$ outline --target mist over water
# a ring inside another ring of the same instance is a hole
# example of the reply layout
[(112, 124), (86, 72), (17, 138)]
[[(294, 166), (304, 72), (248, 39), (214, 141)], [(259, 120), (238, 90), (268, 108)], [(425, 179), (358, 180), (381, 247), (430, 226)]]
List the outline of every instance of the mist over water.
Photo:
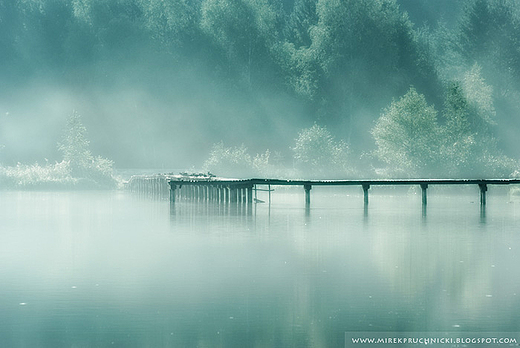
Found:
[(111, 345), (128, 347), (197, 346), (344, 346), (344, 331), (514, 331), (518, 329), (518, 260), (518, 202), (509, 202), (503, 194), (490, 195), (485, 216), (481, 216), (472, 192), (462, 195), (431, 195), (426, 216), (421, 212), (420, 197), (414, 194), (389, 195), (384, 192), (372, 194), (369, 210), (364, 212), (361, 193), (316, 189), (310, 211), (306, 212), (301, 191), (276, 192), (272, 196), (272, 205), (258, 204), (248, 213), (232, 205), (178, 203), (172, 208), (168, 202), (144, 200), (125, 193), (84, 192), (80, 193), (12, 192), (0, 198), (1, 244), (2, 322), (0, 336), (5, 346), (30, 346)]
[(183, 174), (182, 179), (217, 180), (221, 178), (323, 179), (452, 178), (520, 178), (518, 135), (520, 127), (520, 2), (497, 0), (190, 0), (48, 0), (0, 1), (0, 347), (345, 347), (345, 332), (520, 332), (519, 189), (513, 185), (489, 186), (486, 206), (480, 205), (478, 186), (428, 186), (428, 205), (422, 205), (420, 187), (370, 187), (367, 206), (361, 187), (312, 187), (310, 205), (305, 204), (304, 189), (282, 187), (256, 192), (262, 202), (242, 204), (155, 200), (148, 193), (132, 194), (131, 175)]

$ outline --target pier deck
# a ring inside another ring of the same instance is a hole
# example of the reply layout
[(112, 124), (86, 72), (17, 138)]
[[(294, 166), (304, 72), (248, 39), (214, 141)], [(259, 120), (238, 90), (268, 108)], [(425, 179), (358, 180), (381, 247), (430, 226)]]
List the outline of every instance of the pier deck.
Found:
[(368, 205), (368, 192), (371, 186), (396, 186), (407, 185), (412, 186), (416, 185), (421, 187), (422, 193), (422, 204), (427, 205), (427, 188), (431, 185), (478, 185), (480, 193), (480, 205), (486, 205), (486, 194), (489, 185), (505, 185), (520, 184), (520, 179), (382, 179), (360, 180), (293, 180), (253, 178), (249, 179), (228, 179), (211, 177), (203, 178), (181, 177), (173, 177), (168, 180), (170, 187), (170, 201), (175, 203), (176, 197), (185, 197), (189, 199), (204, 200), (216, 200), (220, 202), (253, 202), (253, 193), (258, 185), (267, 185), (270, 191), (270, 186), (303, 186), (305, 193), (305, 204), (310, 205), (310, 193), (313, 186), (361, 186), (364, 193), (364, 204)]

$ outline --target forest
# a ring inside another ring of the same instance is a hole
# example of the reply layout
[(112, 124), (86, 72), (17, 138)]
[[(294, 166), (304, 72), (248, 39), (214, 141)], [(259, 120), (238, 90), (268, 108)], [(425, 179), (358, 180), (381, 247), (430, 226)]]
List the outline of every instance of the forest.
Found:
[(72, 170), (63, 147), (55, 145), (63, 139), (64, 127), (76, 109), (89, 135), (88, 167), (98, 166), (105, 175), (114, 165), (118, 168), (199, 169), (230, 176), (334, 177), (518, 177), (520, 114), (520, 2), (513, 0), (215, 0), (0, 0), (0, 180), (21, 163), (48, 161), (47, 167), (68, 165), (67, 174)]

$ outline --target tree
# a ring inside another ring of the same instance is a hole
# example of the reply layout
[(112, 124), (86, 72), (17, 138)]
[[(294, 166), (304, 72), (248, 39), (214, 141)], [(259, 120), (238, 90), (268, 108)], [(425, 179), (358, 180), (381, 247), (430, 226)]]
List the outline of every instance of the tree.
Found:
[(415, 176), (435, 176), (439, 171), (440, 156), (439, 156), (441, 143), (440, 136), (440, 128), (437, 121), (437, 113), (433, 106), (428, 105), (424, 96), (419, 93), (412, 87), (406, 94), (397, 101), (393, 101), (389, 107), (385, 109), (372, 130), (377, 146), (376, 155), (390, 166), (392, 172), (398, 175)]
[(352, 136), (359, 124), (366, 123), (360, 120), (360, 109), (380, 110), (384, 104), (398, 93), (404, 93), (411, 84), (417, 85), (432, 96), (439, 92), (434, 66), (428, 54), (423, 52), (411, 23), (394, 0), (368, 0), (364, 1), (350, 0), (302, 0), (297, 2), (286, 32), (288, 35), (283, 46), (282, 54), (288, 83), (298, 95), (307, 99), (316, 118), (322, 123), (335, 126), (341, 126), (348, 142), (362, 141)]
[(461, 55), (469, 66), (477, 61), (484, 65), (491, 73), (487, 75), (493, 78), (492, 83), (504, 89), (508, 89), (512, 87), (518, 88), (520, 75), (520, 8), (517, 1), (507, 0), (469, 0), (464, 16), (461, 20), (459, 30), (460, 49)]
[(180, 0), (165, 1), (159, 0), (136, 0), (140, 9), (143, 13), (145, 24), (155, 38), (159, 40), (161, 43), (171, 45), (172, 43), (179, 46), (189, 41), (189, 38), (194, 36), (194, 32), (198, 19), (198, 7), (194, 1)]
[(464, 76), (461, 82), (452, 82), (447, 90), (444, 106), (445, 125), (442, 130), (444, 143), (441, 151), (445, 163), (444, 168), (449, 175), (463, 177), (479, 176), (484, 177), (507, 177), (512, 172), (515, 165), (513, 161), (502, 154), (498, 147), (498, 142), (494, 135), (493, 129), (496, 124), (495, 119), (495, 109), (493, 103), (493, 90), (480, 75), (480, 69), (479, 65), (474, 65)]
[(62, 141), (58, 144), (58, 148), (63, 156), (63, 160), (68, 166), (72, 177), (92, 180), (96, 186), (103, 185), (113, 186), (116, 182), (112, 176), (113, 172), (112, 168), (113, 164), (111, 160), (98, 156), (94, 157), (89, 148), (90, 142), (87, 137), (87, 129), (82, 123), (80, 114), (74, 110), (68, 119), (67, 124)]
[(490, 133), (490, 128), (496, 124), (495, 120), (496, 114), (493, 99), (493, 87), (487, 84), (481, 74), (481, 67), (475, 63), (464, 75), (461, 83), (465, 97), (467, 101), (467, 105), (471, 110), (474, 115), (470, 120), (474, 131), (486, 134)]
[(215, 174), (221, 176), (244, 177), (253, 175), (252, 162), (251, 156), (248, 153), (247, 147), (243, 144), (240, 146), (230, 147), (226, 147), (222, 141), (221, 142), (214, 144), (208, 158), (203, 165), (203, 169), (206, 171), (210, 171)]
[(264, 83), (272, 83), (272, 79), (276, 78), (276, 74), (272, 74), (275, 65), (271, 50), (277, 38), (278, 16), (276, 9), (269, 0), (206, 0), (202, 3), (201, 12), (201, 28), (226, 54), (229, 64), (228, 68), (238, 75), (239, 81), (249, 88), (258, 86)]
[(285, 32), (286, 40), (294, 44), (296, 48), (305, 47), (309, 47), (312, 43), (311, 33), (310, 32), (312, 27), (318, 23), (318, 16), (316, 12), (316, 6), (317, 0), (296, 0), (292, 11), (286, 23)]
[(443, 112), (444, 125), (439, 125), (434, 107), (427, 104), (425, 98), (413, 88), (399, 100), (393, 102), (383, 113), (372, 130), (377, 146), (376, 155), (389, 165), (392, 174), (429, 177), (508, 177), (515, 167), (514, 161), (504, 156), (498, 147), (498, 143), (492, 132), (494, 109), (491, 95), (492, 90), (479, 75), (479, 69), (474, 67), (467, 73), (462, 81), (451, 83), (447, 88)]
[(342, 176), (352, 172), (352, 168), (349, 168), (348, 161), (349, 147), (344, 141), (336, 141), (333, 135), (324, 127), (314, 124), (312, 127), (301, 130), (295, 140), (295, 146), (292, 148), (295, 167), (300, 170), (303, 176), (310, 177), (321, 177)]
[(91, 165), (94, 159), (89, 148), (90, 142), (87, 138), (87, 129), (82, 123), (80, 114), (74, 110), (68, 119), (66, 129), (62, 141), (58, 145), (59, 150), (62, 152), (63, 160), (69, 163), (72, 175), (81, 177), (85, 175), (87, 170)]

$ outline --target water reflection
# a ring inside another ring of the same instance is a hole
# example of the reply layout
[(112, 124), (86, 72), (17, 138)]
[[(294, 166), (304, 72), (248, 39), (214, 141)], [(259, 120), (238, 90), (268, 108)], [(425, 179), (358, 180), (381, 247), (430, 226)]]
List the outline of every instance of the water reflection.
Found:
[(480, 204), (480, 221), (481, 223), (485, 223), (486, 221), (486, 205), (484, 204)]
[(305, 206), (302, 193), (278, 195), (272, 205), (200, 204), (177, 202), (173, 207), (166, 201), (142, 201), (123, 194), (7, 194), (0, 197), (0, 260), (4, 266), (0, 270), (3, 295), (0, 304), (3, 319), (0, 334), (7, 346), (103, 346), (112, 344), (128, 347), (154, 346), (300, 346), (315, 347), (344, 346), (344, 331), (514, 331), (520, 328), (518, 291), (520, 287), (518, 219), (517, 205), (492, 201), (484, 221), (466, 197), (435, 198), (428, 202), (428, 219), (421, 213), (416, 196), (372, 195), (369, 207), (363, 205), (363, 196), (338, 195), (316, 190), (309, 208)]
[(251, 217), (255, 215), (257, 210), (255, 204), (249, 204), (223, 203), (205, 202), (201, 203), (193, 202), (185, 202), (183, 203), (178, 203), (170, 204), (170, 216), (175, 217), (188, 215), (189, 216), (197, 217), (204, 216), (228, 216)]

